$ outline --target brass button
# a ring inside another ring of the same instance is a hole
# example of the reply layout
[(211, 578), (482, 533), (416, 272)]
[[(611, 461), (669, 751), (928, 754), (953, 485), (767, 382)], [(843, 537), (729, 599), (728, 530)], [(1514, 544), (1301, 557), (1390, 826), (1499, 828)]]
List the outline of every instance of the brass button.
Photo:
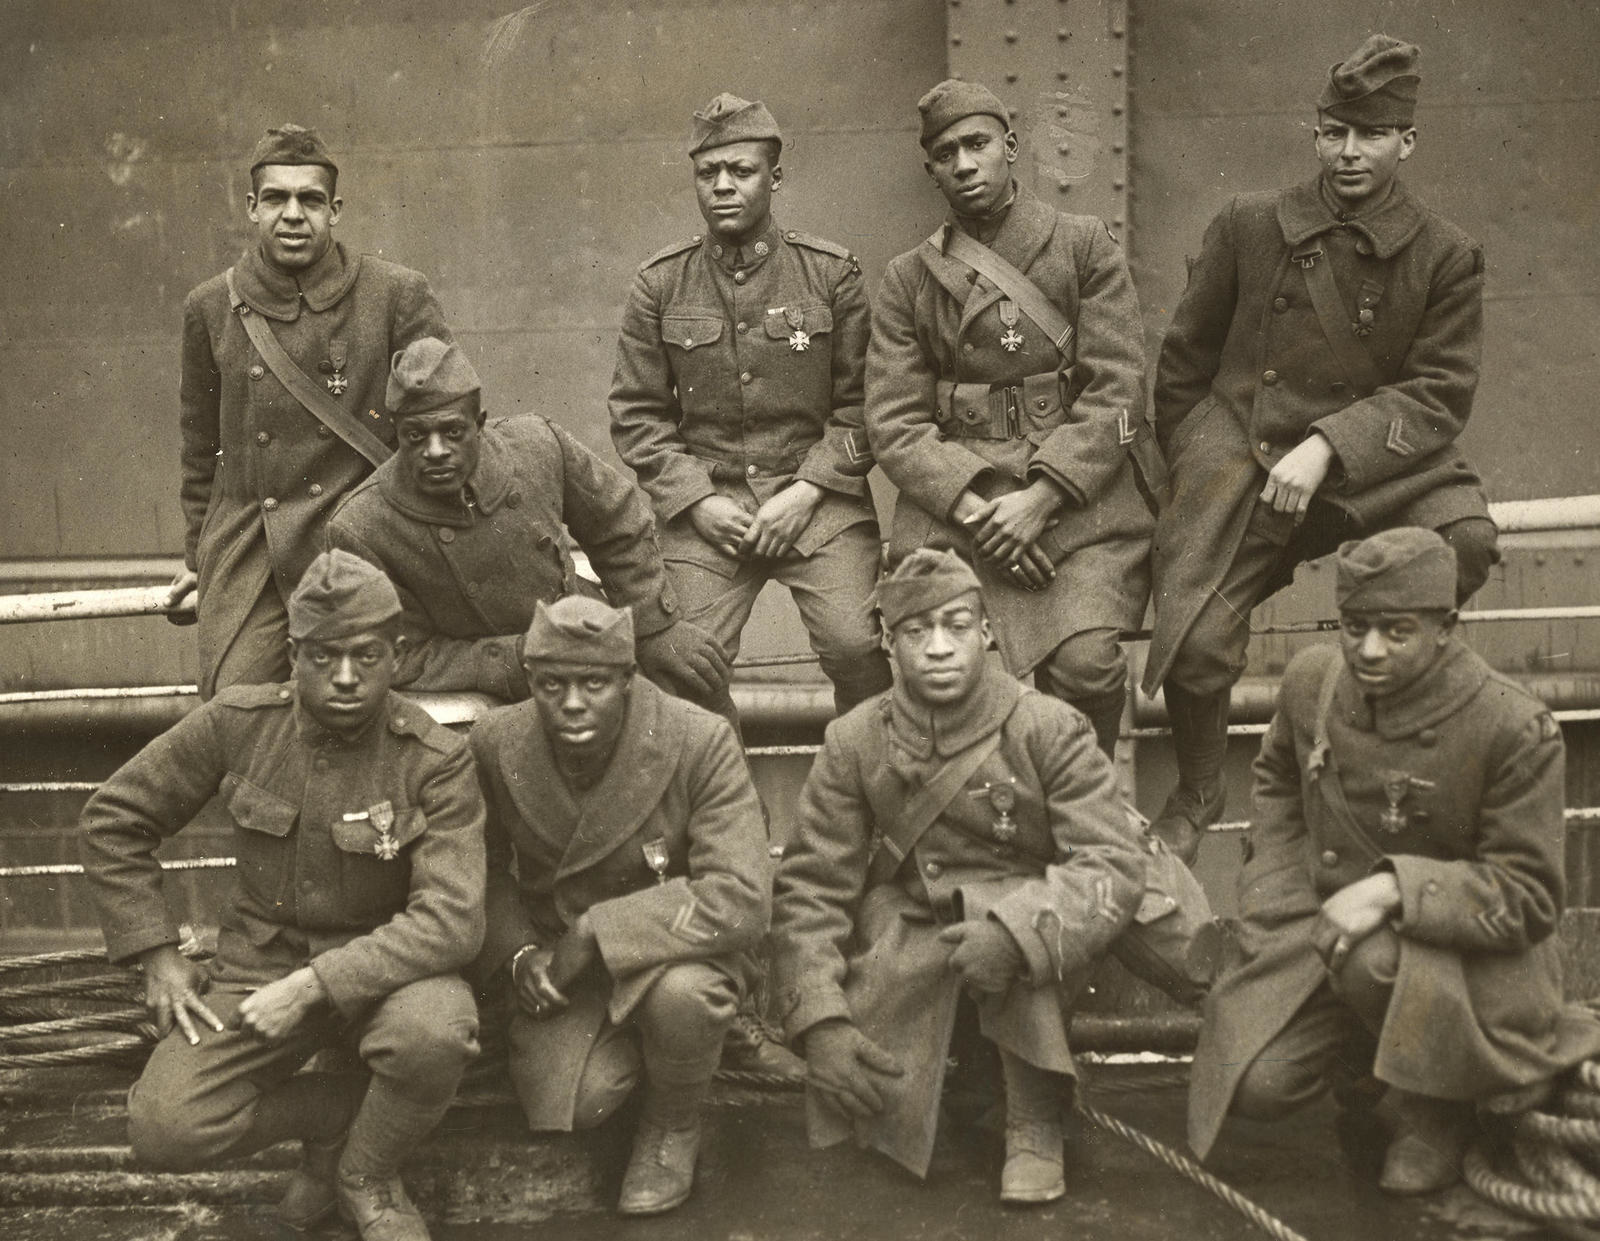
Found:
[(1270, 443), (1266, 441), (1262, 441), (1259, 446), (1260, 451), (1263, 453), (1271, 453), (1271, 447)]
[(438, 534), (439, 540), (444, 543), (448, 544), (454, 541), (455, 535), (454, 530), (448, 527), (439, 528)]
[(474, 581), (467, 584), (467, 593), (470, 597), (475, 599), (479, 597), (483, 591), (480, 583)]
[(265, 431), (259, 431), (256, 436), (257, 443), (261, 445), (267, 445), (271, 440), (271, 434)]
[(941, 876), (943, 872), (943, 868), (941, 864), (934, 861), (930, 861), (924, 865), (924, 872), (927, 877), (936, 879)]
[(973, 344), (969, 342), (962, 344), (963, 352), (970, 354), (974, 348)]
[(1425, 892), (1429, 894), (1435, 894), (1439, 891), (1439, 886), (1436, 881), (1430, 880), (1425, 883), (1424, 888)]
[(719, 244), (713, 246), (712, 250), (714, 257), (721, 258), (724, 253), (724, 247)]
[(309, 495), (314, 498), (323, 495), (323, 488), (320, 484), (314, 483), (309, 486), (308, 491)]
[(1417, 741), (1421, 746), (1430, 748), (1436, 745), (1438, 741), (1438, 733), (1435, 728), (1429, 727), (1421, 730), (1417, 736)]
[(1047, 409), (1048, 405), (1048, 398), (1039, 398), (1036, 403), (1038, 408), (1042, 411)]
[(316, 429), (316, 433), (321, 438), (327, 438), (331, 436), (332, 432), (327, 426), (319, 423)]
[(1320, 860), (1325, 867), (1333, 867), (1337, 865), (1339, 861), (1339, 854), (1333, 850), (1327, 850), (1322, 853)]
[(522, 496), (520, 492), (513, 491), (508, 497), (506, 501), (507, 508), (514, 509), (519, 507), (522, 501)]
[(758, 466), (751, 464), (746, 466), (746, 474), (750, 477), (755, 477), (758, 472)]
[(744, 334), (748, 332), (748, 323), (741, 321), (736, 324), (736, 331), (741, 334)]
[(734, 272), (733, 279), (736, 284), (743, 285), (746, 281), (747, 277), (745, 271), (742, 270)]
[(753, 373), (746, 371), (741, 373), (739, 377), (741, 384), (745, 384), (747, 385), (753, 381)]
[(269, 512), (275, 511), (278, 506), (277, 498), (269, 497), (262, 501), (262, 509)]
[(263, 366), (259, 364), (253, 364), (248, 371), (249, 377), (253, 380), (259, 380), (263, 377), (265, 372)]
[(288, 700), (291, 696), (291, 691), (286, 687), (280, 687), (277, 692), (277, 697), (281, 700)]
[(1267, 370), (1262, 377), (1262, 382), (1269, 386), (1275, 385), (1279, 380), (1279, 374), (1274, 370)]
[(1272, 305), (1275, 312), (1282, 313), (1288, 309), (1289, 304), (1287, 299), (1281, 296), (1274, 299)]

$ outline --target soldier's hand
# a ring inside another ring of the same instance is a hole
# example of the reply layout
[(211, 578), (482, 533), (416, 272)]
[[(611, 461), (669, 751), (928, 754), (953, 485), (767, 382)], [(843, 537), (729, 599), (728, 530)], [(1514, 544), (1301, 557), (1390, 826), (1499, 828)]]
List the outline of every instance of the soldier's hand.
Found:
[(1259, 498), (1278, 512), (1292, 515), (1297, 522), (1304, 519), (1312, 496), (1327, 478), (1336, 454), (1331, 443), (1320, 434), (1312, 434), (1279, 460), (1269, 473)]
[(723, 495), (706, 496), (688, 509), (691, 522), (701, 537), (730, 557), (739, 557), (741, 544), (753, 519), (739, 504)]
[(176, 1024), (192, 1046), (200, 1042), (195, 1022), (199, 1020), (219, 1032), (224, 1029), (223, 1023), (200, 998), (208, 986), (209, 978), (203, 967), (183, 957), (175, 946), (166, 944), (148, 950), (140, 956), (145, 979), (145, 1004), (161, 1036), (165, 1037)]
[(549, 1017), (566, 1008), (569, 1002), (567, 998), (550, 980), (549, 971), (554, 952), (554, 948), (544, 948), (518, 956), (513, 965), (513, 990), (519, 1006), (535, 1018)]
[(965, 520), (978, 552), (990, 561), (1007, 566), (1018, 562), (1027, 547), (1034, 544), (1053, 523), (1065, 500), (1062, 490), (1043, 478), (1035, 480), (1024, 489), (999, 497)]
[(178, 625), (194, 624), (196, 619), (194, 611), (171, 612), (197, 591), (198, 576), (195, 571), (184, 568), (177, 573), (169, 587), (163, 602), (168, 611), (167, 618), (171, 623)]
[(240, 1004), (236, 1018), (240, 1028), (267, 1041), (279, 1041), (294, 1031), (327, 996), (326, 988), (311, 967), (303, 967), (290, 974), (251, 993)]
[(1055, 577), (1055, 569), (1048, 556), (1037, 544), (1030, 544), (1025, 548), (1015, 564), (1010, 566), (1009, 575), (1017, 585), (1029, 590), (1039, 590), (1048, 586)]
[(751, 521), (740, 544), (740, 554), (747, 557), (776, 558), (787, 555), (814, 515), (824, 495), (823, 489), (807, 480), (796, 480), (763, 503)]
[(848, 1116), (863, 1118), (882, 1112), (884, 1106), (883, 1091), (887, 1084), (883, 1079), (901, 1077), (904, 1071), (894, 1057), (860, 1033), (854, 1026), (844, 1021), (827, 1021), (806, 1032), (804, 1043), (808, 1085)]
[(939, 941), (953, 946), (948, 966), (959, 975), (966, 986), (975, 991), (992, 994), (1005, 991), (1025, 970), (1026, 961), (1020, 948), (1008, 930), (995, 919), (962, 921), (946, 928), (939, 933)]
[(1380, 871), (1341, 889), (1325, 900), (1312, 933), (1313, 944), (1331, 972), (1338, 973), (1354, 946), (1381, 928), (1401, 906), (1403, 898), (1394, 872)]
[(648, 678), (697, 701), (708, 700), (725, 689), (731, 673), (731, 666), (721, 645), (711, 634), (691, 622), (679, 621), (663, 630), (637, 640), (636, 653), (639, 666)]
[(599, 956), (598, 942), (587, 914), (582, 914), (554, 946), (547, 975), (550, 982), (559, 994), (565, 991), (592, 966)]

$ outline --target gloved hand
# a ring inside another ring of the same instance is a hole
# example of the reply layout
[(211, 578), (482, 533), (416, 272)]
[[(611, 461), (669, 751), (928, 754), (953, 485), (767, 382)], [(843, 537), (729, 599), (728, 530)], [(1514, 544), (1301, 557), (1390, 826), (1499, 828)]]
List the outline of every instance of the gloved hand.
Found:
[(846, 1115), (862, 1118), (882, 1112), (884, 1104), (882, 1092), (886, 1083), (881, 1079), (901, 1077), (904, 1071), (894, 1057), (867, 1038), (854, 1026), (844, 1021), (828, 1021), (814, 1027), (806, 1033), (804, 1042), (808, 1084)]
[(939, 941), (955, 946), (949, 959), (949, 967), (960, 975), (965, 985), (978, 992), (1001, 993), (1026, 971), (1026, 959), (1011, 933), (997, 920), (987, 918), (956, 923), (940, 932)]
[(692, 700), (703, 701), (720, 694), (725, 690), (731, 671), (730, 663), (721, 646), (711, 634), (693, 623), (680, 620), (662, 631), (637, 639), (636, 652), (639, 667), (649, 679)]

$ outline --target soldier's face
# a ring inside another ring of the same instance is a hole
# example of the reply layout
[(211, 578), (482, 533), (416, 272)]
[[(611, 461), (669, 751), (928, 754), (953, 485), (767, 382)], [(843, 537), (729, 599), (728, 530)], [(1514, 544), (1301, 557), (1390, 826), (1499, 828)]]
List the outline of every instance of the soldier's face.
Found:
[(898, 679), (911, 698), (929, 707), (961, 702), (972, 692), (983, 674), (991, 630), (976, 593), (968, 593), (942, 606), (907, 618), (894, 628), (888, 644)]
[(266, 165), (257, 171), (254, 190), (247, 195), (248, 216), (256, 228), (262, 251), (268, 262), (284, 271), (297, 271), (314, 265), (327, 251), (332, 241), (332, 230), (342, 211), (342, 200), (334, 195), (332, 173), (320, 165)]
[(763, 141), (735, 143), (700, 152), (693, 156), (694, 178), (698, 204), (708, 230), (721, 241), (737, 245), (764, 232), (770, 221), (772, 195), (781, 183), (782, 169), (773, 161), (771, 145)]
[(1447, 643), (1457, 620), (1457, 612), (1419, 611), (1345, 612), (1341, 613), (1340, 640), (1345, 662), (1366, 697), (1385, 697), (1404, 690), (1429, 670)]
[(1315, 149), (1323, 170), (1322, 176), (1328, 190), (1346, 211), (1356, 211), (1382, 201), (1389, 191), (1401, 163), (1410, 156), (1416, 141), (1416, 128), (1370, 127), (1355, 125), (1322, 114), (1314, 131)]
[(980, 216), (989, 214), (1004, 202), (1011, 186), (1011, 167), (1018, 154), (1017, 137), (1001, 121), (987, 114), (963, 118), (938, 134), (928, 148), (925, 168), (951, 207), (961, 215)]
[(530, 661), (525, 666), (533, 701), (546, 735), (557, 752), (584, 758), (608, 756), (615, 747), (625, 717), (631, 689), (633, 669), (614, 666), (550, 661)]
[(480, 434), (483, 415), (469, 398), (440, 410), (403, 416), (397, 423), (399, 467), (417, 493), (436, 496), (457, 496), (471, 478), (479, 461), (481, 446)]
[(395, 677), (398, 654), (405, 642), (388, 628), (376, 628), (337, 638), (290, 640), (289, 646), (300, 705), (313, 720), (337, 735), (349, 737), (361, 733), (382, 708), (387, 693)]

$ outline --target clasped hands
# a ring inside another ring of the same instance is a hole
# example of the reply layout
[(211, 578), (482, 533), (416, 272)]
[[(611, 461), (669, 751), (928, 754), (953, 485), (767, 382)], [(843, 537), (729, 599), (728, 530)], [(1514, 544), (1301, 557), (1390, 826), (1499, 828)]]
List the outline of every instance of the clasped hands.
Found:
[(1324, 902), (1312, 932), (1313, 945), (1331, 973), (1339, 973), (1356, 945), (1383, 927), (1402, 906), (1402, 894), (1394, 872), (1379, 871), (1337, 891)]
[(962, 493), (952, 511), (952, 517), (971, 534), (975, 551), (997, 569), (1006, 573), (1021, 587), (1039, 591), (1055, 578), (1055, 567), (1038, 542), (1046, 530), (1056, 524), (1058, 511), (1068, 502), (1064, 490), (1046, 477), (1037, 477), (1025, 488), (986, 501), (970, 490)]
[(690, 520), (701, 537), (730, 557), (738, 559), (779, 558), (788, 554), (813, 517), (825, 494), (820, 486), (802, 479), (797, 479), (773, 495), (752, 514), (731, 498), (719, 495), (705, 496), (688, 509)]
[(567, 989), (596, 962), (599, 956), (598, 940), (587, 914), (583, 914), (554, 945), (518, 954), (513, 960), (512, 973), (513, 991), (519, 1006), (535, 1019), (547, 1019), (565, 1010), (570, 1005)]

